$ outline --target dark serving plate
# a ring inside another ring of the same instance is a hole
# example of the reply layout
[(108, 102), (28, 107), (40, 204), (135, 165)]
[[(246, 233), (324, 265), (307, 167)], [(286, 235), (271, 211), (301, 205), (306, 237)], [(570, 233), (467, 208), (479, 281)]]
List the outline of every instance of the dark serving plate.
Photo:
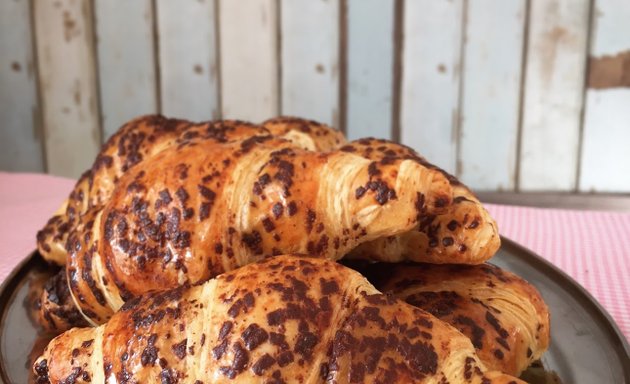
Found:
[[(524, 278), (538, 288), (550, 308), (551, 316), (551, 345), (539, 363), (534, 365), (521, 377), (531, 383), (573, 383), (630, 384), (630, 349), (627, 341), (605, 310), (573, 279), (545, 260), (510, 240), (503, 238), (501, 249), (491, 262)], [(39, 334), (37, 328), (29, 319), (24, 302), (28, 294), (30, 284), (41, 278), (50, 268), (35, 251), (16, 267), (0, 287), (0, 383), (28, 383), (31, 359), (43, 349), (49, 337)]]

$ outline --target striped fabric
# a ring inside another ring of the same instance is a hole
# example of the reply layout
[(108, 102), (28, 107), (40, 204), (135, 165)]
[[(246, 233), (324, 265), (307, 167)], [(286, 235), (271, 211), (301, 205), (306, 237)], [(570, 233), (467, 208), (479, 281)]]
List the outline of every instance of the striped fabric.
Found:
[(570, 275), (589, 291), (612, 316), (626, 337), (630, 339), (630, 213), (568, 210), (496, 205), (487, 204), (487, 208), (498, 223), (501, 234), (521, 244), (542, 256)]
[[(546, 209), (488, 204), (488, 209), (498, 222), (501, 233), (539, 254), (569, 274), (587, 289), (610, 313), (626, 336), (630, 339), (630, 213), (623, 213)], [(57, 208), (72, 188), (74, 181), (46, 175), (32, 174), (12, 174), (0, 172), (0, 278), (1, 282), (19, 262), (35, 248), (35, 233)]]

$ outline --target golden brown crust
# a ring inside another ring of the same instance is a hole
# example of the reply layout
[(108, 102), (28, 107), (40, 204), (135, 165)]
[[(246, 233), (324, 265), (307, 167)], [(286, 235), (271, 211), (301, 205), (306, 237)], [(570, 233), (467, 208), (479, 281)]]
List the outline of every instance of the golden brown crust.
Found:
[(333, 150), (346, 143), (346, 139), (340, 131), (334, 130), (324, 124), (311, 120), (287, 116), (282, 116), (267, 120), (260, 125), (269, 130), (272, 135), (276, 136), (280, 136), (295, 142), (303, 142), (305, 136), (311, 139), (313, 143), (312, 147), (307, 144), (302, 146), (303, 148), (326, 152)]
[(146, 158), (172, 144), (175, 140), (184, 130), (188, 130), (193, 124), (184, 120), (168, 119), (158, 115), (150, 115), (136, 118), (122, 126), (104, 145), (94, 162), (93, 166), (81, 176), (70, 195), (59, 210), (37, 234), (38, 248), (44, 258), (59, 265), (65, 264), (67, 255), (65, 247), (68, 234), (77, 224), (79, 217), (83, 215), (89, 208), (102, 205), (109, 197), (118, 179), (123, 173), (139, 164)]
[(517, 379), (494, 372), (487, 372), (476, 356), (469, 340), (454, 329), (425, 312), (378, 292), (358, 273), (327, 260), (289, 256), (280, 256), (238, 269), (201, 285), (152, 294), (130, 301), (104, 325), (94, 328), (74, 329), (54, 339), (33, 366), (40, 383), (98, 383), (107, 381), (148, 383), (160, 380), (167, 383), (279, 382), (334, 383), (448, 382), (453, 383), (521, 383)]
[[(131, 121), (108, 141), (92, 169), (82, 178), (66, 203), (65, 213), (50, 221), (57, 232), (44, 230), (40, 248), (58, 249), (61, 242), (65, 245), (63, 252), (49, 252), (48, 257), (53, 260), (68, 253), (66, 269), (72, 302), (93, 325), (106, 321), (126, 300), (152, 289), (163, 289), (201, 281), (270, 255), (298, 252), (337, 260), (354, 248), (352, 256), (390, 261), (405, 259), (473, 263), (490, 257), (499, 245), (496, 226), (471, 193), (451, 176), (427, 162), (409, 148), (382, 140), (366, 139), (344, 145), (339, 151), (334, 149), (345, 142), (340, 133), (318, 123), (294, 118), (276, 118), (258, 125), (237, 121), (224, 121), (194, 124), (189, 122), (150, 116)], [(41, 319), (57, 307), (43, 300)], [(61, 331), (72, 324), (56, 320)]]
[(396, 265), (378, 264), (370, 267), (372, 272), (368, 272), (377, 288), (428, 312), (452, 325), (470, 338), (480, 358), (489, 369), (497, 370), (517, 376), (534, 361), (540, 358), (549, 345), (549, 311), (538, 291), (531, 285), (517, 276), (490, 264), (471, 266), (416, 264), (400, 264)]
[(411, 160), (442, 173), (448, 180), (452, 188), (452, 204), (439, 214), (425, 214), (417, 227), (401, 235), (386, 237), (361, 245), (350, 254), (350, 258), (376, 260), (389, 262), (410, 261), (434, 263), (479, 264), (491, 258), (500, 247), (500, 239), (496, 223), (471, 191), (454, 177), (431, 164), (412, 149), (385, 140), (366, 138), (343, 145), (340, 150), (362, 155), (375, 161), (386, 162), (393, 158), (402, 158)]
[(29, 292), (26, 302), (28, 309), (30, 318), (38, 325), (39, 325), (44, 333), (58, 333), (59, 330), (68, 329), (74, 326), (87, 326), (89, 325), (75, 305), (70, 293), (66, 277), (65, 270), (61, 270), (54, 275), (46, 274), (42, 274), (41, 278), (29, 282)]
[[(361, 243), (409, 231), (425, 217), (445, 210), (452, 201), (451, 186), (443, 173), (418, 161), (401, 157), (389, 157), (385, 160), (331, 149), (342, 141), (339, 134), (325, 126), (293, 119), (276, 119), (265, 123), (270, 129), (234, 120), (201, 124), (177, 122), (162, 135), (180, 132), (159, 140), (160, 150), (146, 148), (133, 164), (123, 158), (102, 164), (89, 178), (97, 196), (88, 195), (85, 209), (73, 221), (66, 243), (67, 258), (66, 275), (75, 304), (92, 324), (102, 323), (128, 299), (152, 289), (163, 289), (206, 280), (221, 273), (272, 255), (295, 252), (336, 260)], [(122, 130), (105, 148), (104, 154), (130, 134), (143, 137), (152, 137), (137, 132), (145, 122)], [(310, 141), (294, 136), (286, 138), (287, 132), (306, 134)], [(143, 148), (145, 141), (138, 140), (136, 147)], [(272, 136), (271, 130), (282, 136)]]
[[(247, 139), (223, 143), (197, 141), (164, 150), (140, 168), (128, 171), (120, 179), (109, 201), (92, 219), (89, 211), (67, 242), (71, 251), (67, 271), (71, 290), (82, 312), (95, 323), (102, 323), (125, 301), (148, 290), (170, 288), (186, 283), (196, 283), (267, 256), (291, 252), (305, 253), (336, 260), (362, 242), (402, 232), (413, 227), (421, 217), (417, 210), (440, 211), (450, 195), (448, 183), (440, 173), (430, 171), (418, 164), (398, 159), (386, 164), (377, 164), (351, 154), (337, 151), (322, 153), (302, 150), (286, 140), (265, 136), (254, 136)], [(373, 185), (361, 196), (357, 196), (355, 190)]]
[(55, 264), (64, 265), (67, 258), (66, 242), (69, 234), (78, 223), (78, 218), (86, 213), (88, 209), (99, 209), (110, 197), (120, 177), (126, 172), (143, 164), (147, 159), (160, 152), (165, 148), (193, 140), (208, 139), (221, 142), (258, 135), (273, 134), (277, 136), (284, 136), (301, 147), (326, 151), (334, 148), (345, 141), (342, 134), (322, 124), (302, 119), (281, 117), (269, 120), (259, 126), (246, 122), (231, 120), (196, 123), (184, 120), (168, 118), (158, 115), (146, 115), (132, 120), (121, 127), (104, 145), (91, 168), (81, 176), (67, 200), (37, 235), (38, 249), (44, 258)]

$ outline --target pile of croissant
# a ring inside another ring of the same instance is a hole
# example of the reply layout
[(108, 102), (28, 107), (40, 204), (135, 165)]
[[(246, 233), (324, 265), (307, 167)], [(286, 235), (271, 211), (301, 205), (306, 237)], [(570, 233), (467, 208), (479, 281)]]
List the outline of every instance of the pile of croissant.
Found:
[(58, 333), (32, 367), (36, 383), (203, 383), (240, 382), (283, 383), (523, 383), (516, 376), (542, 355), (549, 345), (549, 312), (538, 291), (522, 279), (486, 262), (501, 246), (496, 224), (469, 188), (407, 147), (390, 141), (369, 138), (348, 142), (339, 131), (313, 121), (283, 117), (256, 124), (239, 121), (192, 122), (149, 115), (126, 123), (103, 147), (91, 168), (84, 173), (63, 205), (37, 235), (39, 254), (62, 269), (33, 294), (32, 315), (45, 331)]

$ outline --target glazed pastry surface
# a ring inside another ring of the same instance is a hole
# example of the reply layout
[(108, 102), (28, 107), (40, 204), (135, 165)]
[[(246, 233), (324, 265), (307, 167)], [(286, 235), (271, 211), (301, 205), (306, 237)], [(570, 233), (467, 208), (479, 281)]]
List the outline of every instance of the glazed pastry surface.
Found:
[(131, 300), (105, 324), (94, 328), (75, 328), (54, 339), (33, 366), (40, 383), (101, 383), (105, 382), (220, 383), (228, 382), (313, 383), (522, 383), (518, 379), (495, 371), (487, 371), (476, 355), (470, 340), (453, 328), (424, 311), (380, 293), (358, 273), (329, 260), (281, 255), (222, 275), (204, 284), (151, 294)]
[[(66, 277), (73, 302), (91, 325), (104, 323), (125, 301), (151, 290), (164, 289), (200, 282), (268, 256), (294, 252), (337, 260), (362, 243), (407, 232), (418, 226), (424, 218), (444, 212), (452, 203), (453, 195), (451, 184), (444, 173), (415, 159), (399, 156), (380, 156), (382, 142), (374, 142), (373, 158), (338, 149), (320, 151), (341, 143), (343, 138), (330, 128), (301, 120), (283, 118), (256, 125), (231, 121), (192, 125), (186, 122), (160, 122), (162, 135), (140, 134), (152, 126), (145, 119), (124, 127), (106, 146), (90, 173), (90, 193), (82, 194), (82, 211), (67, 209), (65, 217), (74, 223), (66, 237)], [(145, 138), (136, 145), (136, 162), (129, 163), (130, 150), (121, 151), (128, 157), (115, 158), (104, 154), (126, 142), (135, 135)], [(51, 329), (67, 329), (72, 322), (54, 318), (44, 326)], [(46, 294), (42, 293), (42, 319), (49, 320)]]
[(409, 159), (442, 173), (448, 180), (452, 190), (452, 204), (439, 214), (426, 212), (412, 230), (399, 235), (384, 237), (358, 246), (349, 256), (350, 258), (367, 259), (390, 262), (411, 261), (441, 264), (445, 263), (460, 264), (479, 264), (491, 258), (500, 247), (500, 238), (496, 223), (474, 194), (456, 178), (431, 164), (411, 148), (379, 139), (368, 138), (355, 141), (342, 146), (341, 150), (385, 161), (391, 158), (402, 158)]
[(44, 227), (37, 235), (38, 250), (43, 257), (49, 261), (61, 265), (65, 265), (68, 253), (66, 246), (69, 233), (76, 228), (80, 217), (90, 209), (100, 209), (110, 198), (120, 177), (129, 170), (140, 166), (154, 155), (168, 147), (200, 137), (215, 142), (242, 139), (258, 135), (272, 135), (286, 138), (302, 148), (323, 151), (331, 150), (344, 143), (345, 139), (341, 133), (317, 122), (297, 118), (281, 117), (268, 120), (259, 125), (241, 121), (231, 120), (196, 123), (180, 119), (166, 118), (160, 115), (147, 115), (132, 120), (121, 127), (104, 145), (91, 168), (81, 176), (70, 195)]
[(490, 264), (471, 266), (455, 265), (407, 264), (379, 264), (371, 266), (373, 272), (367, 272), (378, 289), (428, 312), (453, 326), (471, 339), (479, 357), (488, 368), (517, 376), (534, 361), (539, 359), (549, 346), (550, 338), (550, 318), (549, 311), (540, 294), (532, 285), (514, 274)]

